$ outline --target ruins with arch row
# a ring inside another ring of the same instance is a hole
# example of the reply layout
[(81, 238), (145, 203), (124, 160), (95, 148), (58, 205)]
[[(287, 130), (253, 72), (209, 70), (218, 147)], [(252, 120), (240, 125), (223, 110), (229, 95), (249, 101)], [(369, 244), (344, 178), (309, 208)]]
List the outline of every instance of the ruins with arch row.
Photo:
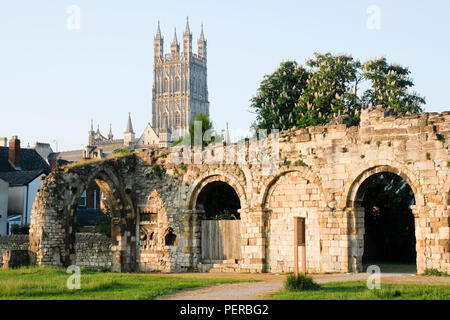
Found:
[[(365, 190), (373, 177), (383, 173), (392, 173), (404, 179), (414, 193), (414, 203), (411, 207), (414, 218), (417, 273), (433, 268), (450, 274), (450, 143), (450, 112), (398, 116), (382, 108), (362, 111), (360, 126), (337, 124), (284, 131), (277, 135), (268, 135), (268, 152), (277, 142), (277, 169), (265, 175), (261, 164), (228, 162), (206, 163), (207, 156), (225, 155), (232, 159), (243, 156), (247, 161), (252, 151), (252, 141), (245, 142), (242, 146), (217, 144), (204, 148), (202, 163), (181, 163), (174, 161), (174, 148), (135, 150), (131, 155), (61, 167), (46, 178), (34, 202), (29, 242), (32, 260), (39, 265), (66, 266), (78, 263), (75, 245), (75, 214), (78, 202), (85, 187), (94, 179), (100, 187), (112, 221), (111, 242), (111, 269), (118, 272), (151, 271), (175, 272), (194, 270), (207, 271), (213, 269), (247, 272), (292, 272), (294, 268), (293, 247), (294, 217), (304, 217), (306, 222), (306, 266), (309, 273), (348, 272), (361, 272), (364, 247), (364, 210), (361, 205)], [(231, 231), (222, 233), (222, 237), (234, 237), (228, 242), (237, 244), (237, 255), (218, 261), (206, 261), (202, 220), (204, 209), (199, 196), (204, 188), (216, 182), (226, 183), (233, 189), (239, 199), (239, 224)]]

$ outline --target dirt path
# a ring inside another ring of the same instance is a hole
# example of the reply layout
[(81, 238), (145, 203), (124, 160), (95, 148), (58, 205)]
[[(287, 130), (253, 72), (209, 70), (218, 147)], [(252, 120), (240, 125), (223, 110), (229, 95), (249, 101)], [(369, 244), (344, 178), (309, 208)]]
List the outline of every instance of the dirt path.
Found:
[[(172, 295), (159, 298), (162, 300), (252, 300), (257, 299), (272, 292), (282, 289), (285, 276), (281, 275), (265, 274), (256, 275), (240, 274), (188, 274), (179, 274), (176, 276), (195, 276), (229, 278), (250, 279), (259, 280), (262, 282), (255, 282), (217, 285), (210, 287), (185, 291)], [(381, 276), (381, 281), (387, 283), (409, 283), (439, 285), (450, 285), (450, 277), (427, 277), (401, 273), (388, 273)], [(337, 274), (311, 275), (317, 283), (353, 281), (366, 281), (369, 276), (366, 272), (357, 274)]]

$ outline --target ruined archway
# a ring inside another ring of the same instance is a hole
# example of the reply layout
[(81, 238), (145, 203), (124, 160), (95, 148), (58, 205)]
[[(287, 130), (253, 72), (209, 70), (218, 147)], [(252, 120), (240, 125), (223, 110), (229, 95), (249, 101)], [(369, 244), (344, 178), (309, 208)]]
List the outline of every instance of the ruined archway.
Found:
[(241, 223), (240, 219), (241, 199), (239, 195), (240, 192), (233, 180), (227, 177), (217, 175), (208, 177), (200, 182), (192, 196), (193, 198), (192, 204), (197, 214), (197, 220), (199, 231), (199, 236), (201, 260), (204, 265), (211, 265), (224, 263), (225, 261), (235, 263), (241, 258), (242, 251), (241, 236)]
[(396, 269), (408, 272), (416, 272), (416, 260), (417, 262), (415, 227), (417, 222), (411, 209), (416, 205), (417, 194), (413, 180), (395, 168), (388, 166), (380, 166), (368, 170), (359, 176), (352, 185), (347, 202), (349, 206), (349, 230), (353, 234), (350, 239), (349, 252), (349, 267), (356, 271), (363, 271), (370, 265), (379, 265), (385, 273)]
[(266, 212), (265, 223), (265, 271), (270, 272), (291, 272), (294, 267), (294, 217), (302, 217), (306, 218), (306, 235), (307, 241), (306, 245), (307, 263), (307, 268), (308, 272), (320, 272), (320, 252), (321, 254), (319, 223), (319, 203), (323, 197), (319, 182), (307, 169), (302, 170), (292, 170), (284, 172), (273, 179), (268, 185), (263, 202), (264, 211)]
[[(111, 250), (112, 259), (111, 264), (112, 271), (123, 272), (134, 271), (136, 267), (136, 242), (135, 238), (136, 218), (131, 186), (125, 184), (127, 179), (122, 176), (122, 171), (126, 166), (115, 159), (97, 163), (68, 167), (59, 169), (49, 175), (40, 189), (33, 206), (32, 225), (30, 229), (30, 250), (33, 256), (33, 260), (39, 264), (47, 265), (62, 266), (76, 265), (77, 261), (75, 247), (75, 215), (81, 196), (88, 185), (95, 181), (103, 193), (108, 209), (106, 210), (112, 221), (111, 232), (112, 245)], [(120, 159), (126, 163), (128, 159)]]
[(239, 220), (240, 218), (239, 209), (241, 208), (239, 196), (233, 188), (225, 182), (221, 181), (213, 181), (204, 186), (199, 193), (196, 202), (196, 209), (204, 212), (201, 219), (206, 220), (217, 220), (234, 219)]

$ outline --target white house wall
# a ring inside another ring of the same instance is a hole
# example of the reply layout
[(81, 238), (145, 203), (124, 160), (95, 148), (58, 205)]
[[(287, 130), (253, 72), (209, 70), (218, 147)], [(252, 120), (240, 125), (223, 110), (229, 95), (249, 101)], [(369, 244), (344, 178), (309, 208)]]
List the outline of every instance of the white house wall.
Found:
[(8, 202), (8, 191), (9, 187), (8, 183), (2, 180), (0, 180), (0, 235), (6, 235), (7, 227), (7, 222)]
[(25, 187), (23, 186), (14, 186), (16, 187), (11, 187), (9, 188), (8, 197), (8, 213), (11, 214), (21, 214), (23, 213), (24, 203), (24, 194)]
[(28, 188), (25, 187), (24, 202), (23, 210), (24, 214), (26, 211), (26, 215), (23, 218), (24, 223), (29, 225), (31, 222), (31, 216), (32, 206), (36, 197), (37, 192), (40, 187), (41, 186), (43, 181), (38, 178), (46, 176), (42, 174), (41, 176), (36, 178), (36, 179), (29, 183)]

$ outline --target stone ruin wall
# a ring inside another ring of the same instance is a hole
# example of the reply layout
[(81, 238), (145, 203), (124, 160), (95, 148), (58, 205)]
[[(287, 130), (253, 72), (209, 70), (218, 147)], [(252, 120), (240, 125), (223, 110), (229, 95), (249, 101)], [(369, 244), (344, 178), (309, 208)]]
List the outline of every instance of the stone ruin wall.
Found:
[[(111, 266), (111, 240), (104, 235), (92, 233), (78, 233), (76, 236), (76, 246), (77, 266), (98, 269), (109, 269)], [(11, 235), (9, 236), (0, 236), (0, 267), (3, 263), (3, 255), (5, 251), (24, 251), (29, 249), (29, 235)]]
[[(86, 185), (92, 178), (106, 181), (107, 194), (116, 199), (113, 222), (112, 269), (116, 271), (183, 271), (195, 269), (201, 261), (201, 241), (199, 213), (196, 207), (196, 198), (203, 187), (212, 181), (224, 181), (234, 188), (240, 199), (242, 251), (239, 270), (243, 272), (288, 272), (293, 270), (293, 216), (306, 217), (307, 264), (308, 272), (353, 272), (362, 271), (364, 228), (364, 212), (360, 206), (363, 182), (372, 175), (383, 172), (393, 172), (406, 180), (414, 192), (416, 205), (412, 207), (415, 223), (418, 273), (430, 268), (450, 272), (449, 194), (450, 190), (450, 113), (428, 113), (400, 117), (380, 108), (361, 113), (361, 126), (330, 125), (283, 131), (278, 138), (279, 146), (278, 172), (264, 176), (260, 163), (251, 163), (250, 159), (259, 155), (260, 146), (254, 141), (227, 146), (219, 145), (209, 146), (199, 153), (188, 152), (189, 159), (203, 158), (203, 164), (175, 163), (174, 149), (138, 150), (131, 156), (83, 165), (58, 171), (47, 178), (33, 209), (31, 233), (31, 250), (40, 264), (66, 265), (74, 260), (70, 242), (71, 227), (69, 222), (70, 210), (76, 200), (72, 187)], [(272, 153), (274, 136), (269, 134), (267, 152)], [(176, 236), (174, 243), (168, 245), (165, 240), (170, 232)], [(220, 159), (223, 154), (226, 161), (214, 164), (214, 159)], [(231, 164), (242, 158), (245, 163)]]

